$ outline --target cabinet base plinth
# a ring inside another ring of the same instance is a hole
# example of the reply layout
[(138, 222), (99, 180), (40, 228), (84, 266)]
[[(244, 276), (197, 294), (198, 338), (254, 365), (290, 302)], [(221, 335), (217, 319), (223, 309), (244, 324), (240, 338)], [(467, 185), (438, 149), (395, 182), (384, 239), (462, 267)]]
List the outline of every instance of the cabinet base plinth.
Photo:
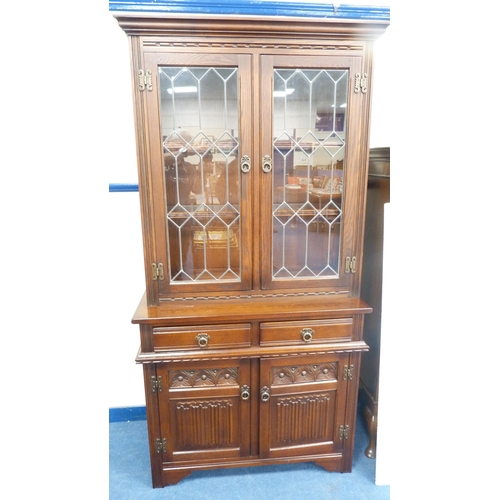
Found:
[(343, 470), (339, 466), (338, 460), (334, 459), (330, 459), (328, 460), (316, 460), (314, 463), (318, 466), (322, 467), (324, 469), (328, 472), (348, 472)]
[(162, 476), (163, 480), (163, 484), (154, 487), (161, 487), (165, 486), (174, 485), (181, 481), (184, 478), (189, 475), (194, 471), (187, 469), (173, 470), (169, 469), (167, 470), (163, 470)]
[(197, 471), (231, 468), (238, 468), (289, 464), (311, 462), (329, 472), (351, 472), (351, 468), (350, 464), (344, 464), (341, 455), (335, 455), (330, 457), (301, 457), (282, 459), (262, 460), (264, 459), (244, 460), (232, 462), (201, 464), (195, 464), (179, 466), (167, 466), (162, 470), (161, 481), (157, 484), (153, 483), (153, 488), (160, 488), (177, 484), (184, 478)]

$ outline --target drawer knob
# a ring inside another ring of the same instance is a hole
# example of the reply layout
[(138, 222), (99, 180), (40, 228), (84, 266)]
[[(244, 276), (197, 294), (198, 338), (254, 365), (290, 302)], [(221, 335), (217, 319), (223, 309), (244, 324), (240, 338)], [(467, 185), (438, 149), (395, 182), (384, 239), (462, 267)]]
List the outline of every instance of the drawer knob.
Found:
[(314, 334), (314, 330), (310, 328), (304, 328), (305, 329), (302, 329), (301, 334), (302, 340), (305, 342), (311, 342)]
[(208, 344), (210, 337), (208, 334), (198, 334), (195, 339), (197, 342), (200, 348), (205, 348), (209, 345)]
[(243, 400), (248, 400), (250, 397), (250, 390), (248, 386), (246, 385), (244, 385), (241, 389), (241, 393), (240, 393), (242, 401)]

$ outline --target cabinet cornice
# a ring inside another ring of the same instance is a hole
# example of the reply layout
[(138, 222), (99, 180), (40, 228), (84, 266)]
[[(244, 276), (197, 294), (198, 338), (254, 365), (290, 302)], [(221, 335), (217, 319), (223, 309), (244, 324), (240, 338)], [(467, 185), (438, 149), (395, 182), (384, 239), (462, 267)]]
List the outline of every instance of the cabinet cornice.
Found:
[(349, 19), (345, 18), (335, 19), (295, 18), (259, 16), (245, 16), (231, 15), (214, 17), (208, 14), (194, 14), (190, 15), (182, 14), (114, 12), (113, 14), (120, 26), (128, 35), (145, 36), (162, 35), (195, 36), (199, 37), (214, 36), (229, 36), (246, 37), (250, 39), (268, 38), (273, 39), (291, 38), (334, 39), (347, 39), (362, 40), (375, 39), (382, 35), (389, 24), (388, 20)]

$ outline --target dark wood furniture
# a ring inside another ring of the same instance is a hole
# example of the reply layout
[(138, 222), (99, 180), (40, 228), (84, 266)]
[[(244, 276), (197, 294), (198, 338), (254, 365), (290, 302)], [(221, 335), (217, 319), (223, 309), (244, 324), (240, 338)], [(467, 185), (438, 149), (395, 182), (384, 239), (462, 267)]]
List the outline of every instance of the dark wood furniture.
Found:
[(369, 442), (365, 450), (365, 455), (370, 458), (376, 458), (376, 441), (378, 417), (379, 372), (381, 333), (383, 259), (384, 205), (390, 202), (390, 148), (384, 148), (374, 148), (370, 149), (366, 213), (362, 283), (361, 288), (361, 297), (370, 303), (374, 311), (366, 319), (364, 325), (364, 338), (370, 347), (369, 352), (364, 353), (362, 357), (360, 381), (360, 400), (364, 417), (369, 433)]
[(368, 135), (373, 43), (389, 24), (387, 12), (375, 19), (345, 19), (333, 13), (325, 18), (262, 15), (194, 14), (185, 1), (185, 13), (113, 12), (130, 39), (146, 278), (146, 291), (132, 321), (140, 326), (141, 345), (136, 362), (143, 363), (153, 487), (173, 484), (194, 470), (311, 461), (330, 471), (351, 471), (361, 353), (369, 349), (362, 336), (364, 316), (372, 309), (359, 298), (368, 156)]

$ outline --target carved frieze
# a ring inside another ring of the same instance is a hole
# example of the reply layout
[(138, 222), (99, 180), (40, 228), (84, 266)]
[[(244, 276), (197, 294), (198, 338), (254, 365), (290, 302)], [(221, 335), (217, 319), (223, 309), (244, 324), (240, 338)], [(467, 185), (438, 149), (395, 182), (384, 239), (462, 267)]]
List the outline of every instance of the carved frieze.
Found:
[[(145, 40), (143, 43), (145, 47), (162, 47), (177, 48), (181, 47), (192, 48), (211, 48), (258, 49), (264, 48), (277, 50), (281, 49), (286, 50), (300, 49), (325, 50), (325, 45), (315, 44), (291, 43), (239, 43), (235, 41), (225, 41), (213, 42), (201, 41), (197, 42), (189, 41), (171, 41)], [(363, 50), (362, 46), (354, 43), (352, 44), (340, 43), (342, 44), (331, 44), (327, 47), (332, 50)]]
[(333, 381), (337, 379), (338, 363), (336, 362), (330, 362), (332, 363), (314, 364), (276, 367), (272, 371), (272, 385), (282, 385), (322, 381)]
[[(285, 297), (312, 297), (342, 295), (347, 295), (347, 292), (343, 291), (323, 291), (319, 292), (305, 292), (283, 293), (252, 294), (238, 295), (222, 295), (210, 297), (211, 300), (218, 300), (222, 301), (235, 300), (247, 300), (263, 298), (267, 299)], [(170, 297), (162, 298), (163, 301), (168, 302), (185, 302), (201, 300), (206, 300), (207, 296), (183, 296), (181, 297)]]
[(238, 367), (228, 367), (230, 368), (214, 369), (188, 370), (169, 370), (169, 388), (184, 388), (225, 386), (238, 385)]

